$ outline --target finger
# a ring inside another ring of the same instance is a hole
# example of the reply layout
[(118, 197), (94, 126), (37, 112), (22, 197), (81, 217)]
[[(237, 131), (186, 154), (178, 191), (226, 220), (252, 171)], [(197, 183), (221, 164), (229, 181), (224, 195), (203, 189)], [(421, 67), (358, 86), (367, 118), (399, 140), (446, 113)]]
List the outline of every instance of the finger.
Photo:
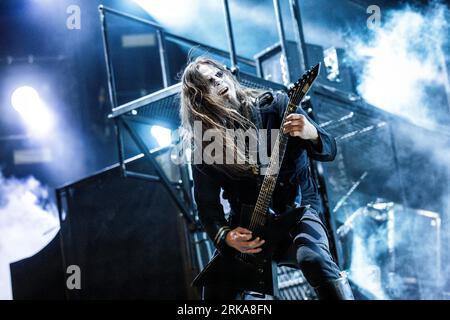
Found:
[(285, 128), (285, 130), (290, 132), (291, 131), (296, 131), (294, 130), (302, 131), (304, 129), (304, 125), (291, 125), (293, 126), (289, 126)]
[(283, 127), (295, 125), (304, 125), (305, 123), (306, 122), (302, 119), (295, 119), (293, 120), (292, 120), (284, 122)]
[(251, 239), (253, 235), (249, 234), (236, 233), (236, 238), (234, 238), (238, 241), (247, 241)]
[(299, 122), (299, 120), (294, 120), (292, 121), (286, 121), (283, 125), (283, 127), (286, 127)]
[(283, 133), (284, 132), (285, 134), (289, 133), (290, 134), (295, 133), (299, 134), (304, 131), (304, 127), (302, 126), (293, 126), (295, 127), (291, 127), (284, 129)]
[(241, 227), (238, 227), (235, 229), (234, 230), (240, 233), (246, 234), (250, 234), (253, 232), (245, 228)]
[(306, 121), (305, 120), (301, 118), (302, 119), (292, 119), (284, 122), (283, 126), (290, 125), (295, 124), (293, 125), (304, 124)]
[(232, 231), (232, 239), (235, 241), (240, 241), (238, 242), (246, 241), (250, 240), (252, 236), (251, 234), (243, 234), (236, 231)]
[(288, 119), (300, 119), (304, 116), (296, 113), (292, 113), (290, 114), (285, 118)]
[(288, 130), (292, 130), (293, 128), (302, 129), (306, 126), (305, 125), (304, 123), (291, 123), (291, 124), (284, 126), (283, 129)]
[(258, 237), (257, 239), (256, 237), (256, 239), (252, 241), (247, 243), (246, 247), (249, 249), (257, 248), (264, 244), (265, 242), (265, 240), (263, 240)]
[(247, 254), (252, 254), (261, 252), (263, 250), (260, 248), (256, 248), (258, 249), (249, 249), (244, 251), (240, 251)]

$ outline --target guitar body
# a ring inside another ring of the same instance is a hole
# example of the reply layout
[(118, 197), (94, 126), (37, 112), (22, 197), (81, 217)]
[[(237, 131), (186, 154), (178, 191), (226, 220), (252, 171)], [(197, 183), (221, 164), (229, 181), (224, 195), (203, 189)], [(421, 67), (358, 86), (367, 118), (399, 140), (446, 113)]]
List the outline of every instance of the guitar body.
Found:
[[(221, 254), (216, 254), (198, 276), (193, 280), (193, 285), (197, 286), (216, 285), (226, 285), (237, 289), (256, 292), (265, 294), (274, 295), (276, 277), (273, 277), (273, 273), (276, 272), (276, 265), (274, 262), (274, 255), (280, 247), (291, 241), (289, 231), (297, 224), (306, 207), (298, 207), (287, 211), (281, 215), (266, 215), (266, 220), (261, 224), (265, 227), (253, 231), (254, 237), (259, 237), (265, 240), (261, 253), (253, 254), (243, 254), (232, 248), (227, 248), (227, 250)], [(241, 222), (240, 226), (248, 228), (254, 207), (243, 204), (241, 212)]]

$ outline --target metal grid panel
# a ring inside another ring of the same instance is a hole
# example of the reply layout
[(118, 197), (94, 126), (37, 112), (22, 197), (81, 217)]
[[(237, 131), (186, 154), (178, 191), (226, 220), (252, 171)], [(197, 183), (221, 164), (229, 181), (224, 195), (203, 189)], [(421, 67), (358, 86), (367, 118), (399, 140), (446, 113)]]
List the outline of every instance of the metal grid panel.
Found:
[(389, 130), (389, 124), (386, 119), (379, 117), (372, 117), (367, 115), (348, 106), (343, 106), (333, 103), (317, 103), (317, 116), (319, 124), (326, 130), (335, 137), (339, 148), (349, 156), (352, 154), (358, 158), (358, 163), (362, 163), (368, 168), (374, 168), (391, 166), (394, 162), (393, 155), (392, 143)]
[(317, 297), (312, 287), (308, 283), (300, 270), (284, 266), (280, 266), (282, 267), (278, 267), (278, 282), (279, 292), (280, 296), (278, 298), (282, 300), (317, 300)]
[[(121, 116), (123, 114), (138, 116), (142, 119), (152, 122), (161, 122), (165, 123), (171, 127), (175, 128), (180, 125), (179, 111), (180, 103), (180, 93), (181, 85), (178, 84), (125, 104), (115, 109), (111, 117)], [(247, 74), (241, 72), (240, 77), (241, 84), (250, 88), (266, 90), (287, 90), (284, 86)]]
[(177, 127), (180, 125), (179, 108), (180, 105), (179, 94), (177, 93), (155, 101), (149, 104), (143, 106), (136, 110), (137, 114), (138, 115), (153, 121), (159, 121), (171, 124), (171, 126)]
[(398, 202), (400, 197), (400, 189), (393, 143), (391, 133), (389, 118), (376, 110), (371, 110), (366, 106), (349, 101), (345, 103), (336, 99), (328, 99), (320, 96), (313, 104), (319, 125), (336, 138), (338, 153), (334, 162), (323, 164), (327, 171), (326, 177), (330, 196), (330, 210), (339, 209), (340, 202), (348, 195), (348, 200), (341, 203), (343, 209), (347, 205), (352, 206), (352, 201), (363, 201), (360, 197), (348, 193), (360, 182), (355, 191), (364, 193), (373, 198), (393, 196)]

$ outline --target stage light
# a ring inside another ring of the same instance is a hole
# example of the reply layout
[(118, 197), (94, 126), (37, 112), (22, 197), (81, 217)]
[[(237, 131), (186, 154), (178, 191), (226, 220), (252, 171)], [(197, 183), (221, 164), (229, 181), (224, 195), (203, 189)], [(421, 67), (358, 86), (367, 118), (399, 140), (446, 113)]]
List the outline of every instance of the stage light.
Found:
[(27, 126), (31, 134), (35, 136), (42, 136), (48, 133), (53, 127), (53, 116), (50, 111), (40, 97), (37, 91), (33, 88), (29, 86), (21, 86), (14, 91), (11, 96), (11, 104), (16, 111), (20, 114)]
[(40, 98), (36, 90), (29, 86), (23, 86), (16, 89), (12, 94), (11, 99), (11, 103), (15, 110), (22, 114), (24, 113), (34, 105), (39, 102)]
[(161, 126), (155, 125), (151, 127), (151, 132), (152, 136), (156, 139), (160, 147), (165, 147), (170, 145), (172, 141), (171, 136), (171, 130)]

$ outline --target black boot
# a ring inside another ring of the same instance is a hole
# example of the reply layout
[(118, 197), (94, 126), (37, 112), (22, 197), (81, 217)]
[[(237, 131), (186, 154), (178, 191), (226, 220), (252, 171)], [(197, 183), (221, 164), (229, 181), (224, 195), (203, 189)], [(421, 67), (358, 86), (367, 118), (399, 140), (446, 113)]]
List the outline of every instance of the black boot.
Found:
[(314, 289), (320, 301), (321, 300), (354, 300), (354, 297), (346, 276), (343, 276), (335, 280), (329, 281), (322, 285), (323, 286), (315, 287)]

